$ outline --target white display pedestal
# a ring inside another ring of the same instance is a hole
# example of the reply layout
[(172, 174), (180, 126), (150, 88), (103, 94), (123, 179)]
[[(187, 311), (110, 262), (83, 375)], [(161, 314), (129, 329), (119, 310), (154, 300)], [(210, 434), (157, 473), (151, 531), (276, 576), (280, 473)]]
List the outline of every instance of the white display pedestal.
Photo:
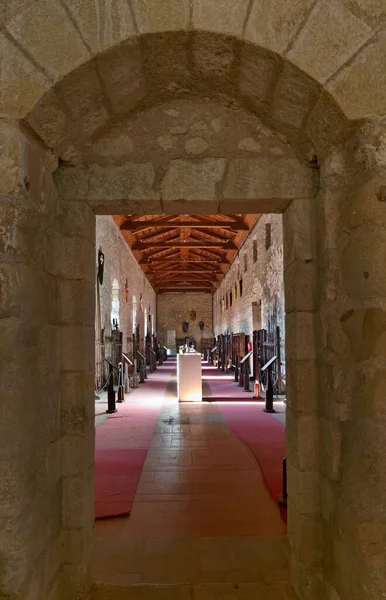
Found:
[(201, 360), (201, 354), (189, 353), (177, 355), (177, 388), (178, 400), (181, 402), (187, 401), (194, 402), (202, 402), (202, 383)]

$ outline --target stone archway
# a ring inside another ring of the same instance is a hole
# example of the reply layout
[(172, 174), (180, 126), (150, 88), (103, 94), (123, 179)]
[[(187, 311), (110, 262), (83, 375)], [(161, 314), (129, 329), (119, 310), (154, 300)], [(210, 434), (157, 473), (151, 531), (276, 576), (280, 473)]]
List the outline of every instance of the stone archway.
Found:
[[(105, 18), (103, 1), (85, 10), (69, 0), (57, 7), (43, 0), (37, 4), (10, 4), (2, 13), (7, 34), (0, 37), (3, 56), (0, 107), (4, 118), (0, 130), (2, 215), (2, 364), (9, 386), (4, 392), (1, 444), (3, 462), (0, 552), (3, 569), (1, 585), (5, 594), (34, 594), (41, 598), (82, 597), (88, 592), (87, 564), (93, 520), (93, 316), (88, 309), (94, 302), (94, 212), (150, 211), (158, 165), (147, 196), (142, 193), (150, 172), (144, 171), (138, 184), (127, 164), (113, 164), (110, 181), (104, 164), (83, 162), (91, 146), (129, 116), (192, 93), (253, 113), (291, 145), (296, 157), (289, 168), (291, 185), (303, 181), (301, 173), (313, 173), (302, 193), (288, 185), (267, 189), (272, 162), (239, 163), (234, 175), (245, 184), (227, 197), (226, 187), (219, 188), (215, 170), (211, 171), (212, 203), (225, 212), (284, 210), (287, 314), (289, 405), (288, 433), (290, 518), (293, 582), (300, 599), (378, 599), (385, 587), (377, 566), (385, 559), (379, 532), (384, 531), (384, 484), (377, 474), (383, 470), (382, 392), (385, 376), (383, 331), (386, 292), (383, 274), (384, 254), (385, 120), (384, 32), (377, 6), (367, 1), (326, 4), (321, 0), (303, 10), (287, 0), (273, 10), (267, 3), (225, 0), (215, 4), (198, 0), (166, 3), (118, 3), (118, 12)], [(191, 183), (202, 186), (200, 159), (189, 161)], [(179, 187), (187, 176), (184, 170), (173, 201), (188, 200)], [(161, 212), (171, 195), (156, 199)], [(314, 184), (316, 166), (320, 168), (320, 186)]]

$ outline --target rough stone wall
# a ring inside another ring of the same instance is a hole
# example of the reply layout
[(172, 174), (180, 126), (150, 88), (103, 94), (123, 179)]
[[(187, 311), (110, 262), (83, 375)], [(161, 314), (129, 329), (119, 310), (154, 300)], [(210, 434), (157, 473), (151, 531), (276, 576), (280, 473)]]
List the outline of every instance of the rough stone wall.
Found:
[[(91, 413), (87, 414), (86, 406), (87, 388), (92, 402), (92, 374), (94, 358), (92, 345), (94, 312), (94, 281), (93, 264), (95, 228), (93, 216), (87, 205), (76, 203), (71, 216), (61, 205), (51, 178), (55, 162), (51, 155), (15, 125), (2, 123), (0, 130), (1, 165), (0, 238), (0, 376), (2, 383), (1, 396), (0, 443), (0, 595), (7, 597), (57, 600), (63, 597), (74, 597), (78, 583), (86, 581), (87, 561), (85, 545), (91, 534), (93, 510), (92, 498), (93, 432)], [(76, 393), (81, 397), (82, 406), (76, 406)], [(86, 479), (90, 493), (84, 494)]]
[(386, 477), (385, 447), (386, 443), (385, 393), (386, 373), (386, 278), (385, 270), (386, 242), (386, 119), (375, 119), (364, 124), (350, 142), (338, 148), (322, 165), (323, 191), (318, 199), (318, 221), (322, 224), (319, 247), (322, 251), (320, 259), (320, 305), (321, 321), (319, 383), (319, 435), (321, 446), (319, 471), (321, 525), (323, 533), (323, 553), (324, 575), (331, 598), (359, 600), (363, 598), (376, 600), (386, 594), (384, 571), (386, 562)]
[(146, 110), (113, 126), (85, 149), (83, 160), (87, 166), (63, 166), (56, 172), (56, 182), (61, 195), (86, 199), (97, 214), (165, 214), (232, 213), (237, 202), (237, 213), (281, 212), (293, 197), (308, 197), (316, 193), (317, 183), (316, 173), (305, 160), (301, 159), (284, 137), (263, 124), (261, 120), (235, 103), (230, 104), (221, 98), (215, 101), (207, 97), (201, 98), (193, 97), (188, 100), (182, 99), (171, 100)]
[[(116, 225), (111, 216), (97, 216), (96, 221), (96, 255), (100, 246), (104, 254), (104, 275), (103, 284), (100, 288), (101, 322), (101, 327), (105, 329), (105, 334), (110, 336), (111, 328), (112, 288), (115, 279), (119, 285), (119, 317), (120, 329), (123, 333), (123, 351), (131, 352), (132, 348), (133, 318), (133, 297), (136, 297), (137, 317), (137, 322), (140, 326), (141, 340), (144, 336), (144, 328), (145, 308), (148, 330), (151, 334), (151, 319), (149, 322), (149, 306), (151, 318), (154, 318), (154, 333), (156, 333), (156, 296), (154, 291)], [(128, 283), (129, 293), (128, 303), (126, 302), (125, 291), (126, 278)], [(140, 299), (141, 293), (143, 300), (143, 311), (140, 307)]]
[[(277, 324), (280, 328), (283, 342), (285, 338), (285, 314), (283, 264), (283, 238), (282, 215), (269, 215), (262, 215), (248, 236), (223, 280), (213, 296), (214, 331), (216, 335), (227, 332), (252, 334), (254, 328), (252, 303), (257, 303), (257, 311), (261, 310), (261, 328), (267, 328), (275, 306), (277, 313)], [(266, 225), (271, 225), (271, 246), (266, 251)], [(254, 242), (256, 242), (257, 258), (254, 263)], [(232, 289), (232, 306), (229, 306), (229, 293)], [(226, 309), (224, 298), (228, 293), (228, 309)], [(240, 296), (240, 279), (242, 279), (243, 294)], [(235, 284), (237, 288), (237, 298), (235, 298)], [(245, 259), (247, 263), (247, 269), (245, 272)]]
[[(213, 336), (212, 307), (212, 294), (188, 292), (189, 293), (166, 293), (157, 295), (157, 315), (158, 331), (163, 344), (167, 347), (167, 330), (175, 330), (176, 334), (176, 338), (183, 338), (188, 335), (193, 337), (197, 343), (197, 349), (201, 350), (200, 340), (203, 338), (209, 338)], [(189, 321), (189, 328), (187, 333), (183, 333), (182, 326), (183, 321)], [(190, 317), (190, 311), (196, 310), (196, 320), (192, 321)], [(202, 334), (199, 328), (199, 322), (204, 321), (205, 326)]]

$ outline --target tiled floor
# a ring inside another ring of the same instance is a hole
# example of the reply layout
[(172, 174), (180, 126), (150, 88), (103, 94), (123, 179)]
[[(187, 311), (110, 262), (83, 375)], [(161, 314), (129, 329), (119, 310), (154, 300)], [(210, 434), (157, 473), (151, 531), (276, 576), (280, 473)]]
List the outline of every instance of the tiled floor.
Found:
[[(227, 426), (215, 403), (181, 404), (169, 399), (164, 401), (141, 477), (131, 517), (96, 522), (93, 570), (94, 581), (98, 583), (94, 599), (142, 597), (138, 584), (186, 584), (188, 588), (180, 587), (177, 597), (170, 589), (163, 598), (197, 598), (204, 600), (215, 598), (233, 598), (232, 590), (243, 588), (242, 599), (283, 600), (291, 597), (288, 584), (287, 541), (285, 528), (276, 505), (265, 487), (259, 467), (251, 453)], [(131, 596), (131, 592), (123, 589), (134, 584), (138, 594)], [(104, 596), (110, 590), (114, 594)]]

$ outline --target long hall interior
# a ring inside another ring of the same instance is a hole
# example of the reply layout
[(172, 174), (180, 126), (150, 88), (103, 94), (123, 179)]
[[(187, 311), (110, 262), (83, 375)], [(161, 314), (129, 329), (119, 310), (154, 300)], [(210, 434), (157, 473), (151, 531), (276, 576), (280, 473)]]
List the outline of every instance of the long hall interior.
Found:
[(0, 599), (19, 600), (382, 600), (386, 593), (386, 0), (1, 0), (0, 5)]
[(124, 585), (181, 585), (194, 594), (230, 593), (234, 586), (243, 586), (249, 593), (280, 599), (292, 598), (289, 571), (289, 550), (286, 532), (287, 515), (285, 418), (286, 396), (284, 283), (283, 278), (283, 231), (281, 215), (151, 215), (144, 217), (96, 217), (96, 326), (95, 413), (96, 435), (95, 470), (95, 526), (92, 565), (96, 598), (102, 598), (107, 589), (117, 591)]

